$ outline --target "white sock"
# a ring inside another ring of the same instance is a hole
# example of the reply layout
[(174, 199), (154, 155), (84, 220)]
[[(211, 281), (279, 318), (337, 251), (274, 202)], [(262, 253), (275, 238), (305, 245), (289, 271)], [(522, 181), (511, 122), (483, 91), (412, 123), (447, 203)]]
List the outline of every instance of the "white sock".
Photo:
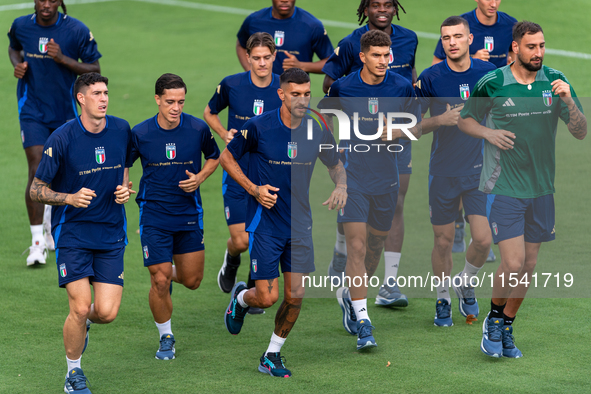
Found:
[(67, 374), (68, 373), (73, 369), (76, 368), (81, 368), (81, 357), (76, 360), (72, 360), (67, 357), (66, 356), (68, 368)]
[(238, 303), (244, 308), (249, 307), (249, 306), (244, 300), (244, 294), (246, 293), (247, 289), (244, 289), (238, 294), (237, 299)]
[(43, 225), (32, 225), (30, 226), (32, 237), (32, 245), (36, 245), (43, 246), (45, 245), (45, 242), (43, 234)]
[(169, 321), (163, 323), (159, 323), (155, 322), (156, 325), (159, 331), (159, 339), (165, 334), (173, 334), (171, 328), (171, 319), (167, 320)]
[(472, 277), (476, 276), (479, 272), (482, 267), (476, 267), (472, 265), (466, 260), (465, 261), (465, 266), (463, 270), (459, 275), (463, 278), (465, 274), (468, 279), (468, 281), (470, 281)]
[[(390, 252), (384, 251), (385, 265), (385, 274), (383, 282), (384, 285), (390, 284), (390, 285), (394, 284), (394, 280), (397, 276), (398, 269), (401, 256), (401, 253), (395, 252)], [(392, 278), (389, 281), (388, 278)]]
[(282, 338), (273, 333), (267, 350), (266, 353), (279, 353), (282, 347), (285, 342), (286, 338)]
[(335, 250), (339, 253), (345, 255), (347, 254), (346, 245), (346, 238), (344, 234), (340, 234), (337, 228), (336, 234), (337, 233), (335, 246)]
[(361, 300), (351, 301), (356, 315), (357, 321), (364, 319), (370, 320), (368, 315), (367, 306), (367, 299), (363, 299)]
[(449, 279), (447, 278), (438, 286), (437, 287), (437, 299), (446, 299), (451, 306), (451, 298), (449, 292)]
[(94, 322), (87, 318), (86, 324), (88, 325), (93, 324), (94, 324)]

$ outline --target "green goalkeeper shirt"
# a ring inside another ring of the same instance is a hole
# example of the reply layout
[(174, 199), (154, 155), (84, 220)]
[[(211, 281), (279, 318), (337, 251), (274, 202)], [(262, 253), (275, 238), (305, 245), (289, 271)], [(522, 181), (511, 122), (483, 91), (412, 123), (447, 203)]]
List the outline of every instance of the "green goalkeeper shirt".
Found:
[[(545, 66), (537, 72), (536, 79), (530, 86), (517, 83), (509, 65), (490, 72), (480, 79), (461, 112), (461, 118), (471, 117), (480, 123), (486, 118), (486, 126), (492, 129), (503, 129), (514, 133), (515, 137), (513, 149), (503, 150), (485, 140), (483, 164), (479, 189), (484, 192), (519, 198), (533, 198), (554, 193), (555, 161), (555, 140), (558, 118), (569, 124), (569, 109), (560, 97), (552, 93), (551, 82), (559, 78), (568, 83), (567, 79), (561, 72)], [(578, 108), (582, 111), (581, 106), (571, 85), (571, 94)]]

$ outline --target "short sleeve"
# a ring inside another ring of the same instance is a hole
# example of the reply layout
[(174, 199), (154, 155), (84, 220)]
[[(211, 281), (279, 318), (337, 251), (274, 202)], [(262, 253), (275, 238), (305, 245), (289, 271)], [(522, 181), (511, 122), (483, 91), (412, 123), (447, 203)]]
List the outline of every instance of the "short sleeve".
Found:
[(228, 151), (232, 154), (235, 159), (238, 160), (242, 158), (245, 153), (257, 151), (258, 143), (258, 131), (255, 123), (254, 123), (252, 119), (245, 123), (242, 129), (238, 132), (227, 146)]
[(422, 119), (421, 108), (421, 104), (416, 95), (414, 90), (410, 84), (407, 93), (408, 94), (406, 99), (405, 106), (405, 112), (413, 114), (417, 119), (417, 123), (420, 123)]
[(250, 33), (250, 29), (249, 24), (250, 26), (251, 13), (244, 21), (239, 30), (237, 34), (238, 41), (240, 45), (242, 48), (246, 48), (246, 45), (249, 38), (251, 34)]
[(460, 116), (464, 119), (469, 117), (475, 119), (478, 123), (482, 123), (486, 116), (490, 111), (492, 107), (492, 101), (489, 94), (488, 87), (488, 79), (485, 80), (487, 73), (477, 84), (460, 113)]
[(218, 159), (220, 155), (220, 152), (216, 142), (208, 126), (204, 125), (202, 131), (202, 140), (201, 147), (205, 160), (214, 159)]
[(42, 158), (38, 167), (35, 177), (48, 184), (51, 184), (58, 172), (63, 161), (63, 157), (65, 149), (62, 140), (56, 135), (52, 133), (48, 139), (43, 149)]
[(312, 39), (312, 46), (313, 52), (317, 55), (320, 60), (330, 57), (334, 50), (333, 46), (324, 27), (320, 21), (316, 27), (315, 27)]
[(351, 54), (351, 49), (347, 42), (341, 42), (331, 55), (323, 67), (322, 72), (334, 80), (336, 80), (341, 77), (348, 74), (350, 72), (353, 61)]
[(130, 168), (134, 165), (133, 164), (139, 155), (139, 151), (136, 157), (134, 157), (134, 149), (132, 135), (131, 130), (129, 126), (129, 124), (127, 124), (126, 133), (127, 131), (127, 144), (126, 157), (125, 166), (126, 168)]
[(23, 48), (16, 36), (16, 20), (11, 26), (9, 31), (8, 32), (9, 44), (11, 49), (18, 51), (22, 50)]
[(82, 26), (79, 31), (78, 44), (79, 50), (78, 57), (85, 63), (93, 63), (97, 61), (102, 56), (98, 50), (97, 44), (92, 33), (86, 26)]
[(215, 92), (208, 104), (209, 107), (212, 114), (217, 114), (219, 113), (229, 106), (229, 87), (226, 78), (224, 78), (217, 87)]
[(426, 77), (425, 73), (422, 73), (418, 79), (414, 89), (419, 102), (421, 106), (421, 112), (425, 113), (429, 110), (431, 103), (431, 98), (433, 96), (430, 90), (430, 86), (429, 79), (424, 77)]
[[(326, 167), (332, 167), (338, 164), (340, 156), (338, 149), (322, 149), (320, 151), (319, 158)], [(337, 145), (333, 135), (328, 131), (322, 128), (322, 135), (321, 144), (326, 145), (331, 145), (335, 148)]]

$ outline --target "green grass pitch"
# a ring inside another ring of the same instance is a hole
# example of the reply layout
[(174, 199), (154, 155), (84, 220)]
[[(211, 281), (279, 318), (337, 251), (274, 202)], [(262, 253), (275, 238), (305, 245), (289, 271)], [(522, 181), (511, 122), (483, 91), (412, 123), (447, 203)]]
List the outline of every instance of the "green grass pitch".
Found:
[[(577, 288), (546, 293), (542, 289), (524, 303), (515, 324), (516, 341), (525, 356), (520, 360), (490, 359), (479, 350), (482, 317), (473, 325), (466, 325), (457, 310), (457, 299), (453, 299), (454, 327), (444, 328), (433, 327), (435, 294), (410, 299), (410, 307), (400, 310), (377, 308), (369, 302), (378, 348), (366, 355), (355, 351), (355, 339), (342, 329), (340, 308), (334, 298), (305, 299), (300, 318), (282, 350), (293, 373), (293, 379), (273, 379), (256, 371), (258, 361), (271, 336), (276, 305), (261, 316), (249, 316), (240, 336), (229, 335), (221, 319), (230, 297), (219, 290), (216, 281), (228, 234), (223, 215), (220, 168), (201, 187), (205, 214), (206, 268), (202, 287), (193, 292), (175, 285), (173, 327), (177, 343), (177, 360), (164, 362), (153, 359), (159, 340), (148, 305), (149, 275), (143, 266), (138, 234), (138, 206), (132, 201), (127, 206), (129, 244), (126, 253), (125, 287), (119, 316), (110, 326), (93, 326), (82, 364), (94, 394), (123, 393), (361, 392), (416, 393), (451, 392), (589, 392), (589, 333), (591, 308), (589, 301), (589, 225), (591, 221), (589, 140), (575, 141), (562, 126), (557, 137), (556, 212), (557, 241), (542, 246), (537, 272), (572, 272)], [(89, 25), (100, 47), (102, 73), (110, 78), (110, 114), (125, 118), (132, 126), (157, 113), (152, 91), (156, 78), (167, 71), (181, 75), (189, 85), (185, 112), (199, 117), (222, 77), (242, 71), (235, 55), (236, 34), (245, 14), (183, 7), (183, 1), (113, 1), (83, 4), (67, 2), (69, 14)], [(17, 86), (7, 54), (0, 65), (0, 249), (0, 393), (61, 393), (66, 369), (61, 327), (68, 312), (66, 291), (58, 289), (54, 253), (45, 267), (27, 268), (22, 252), (31, 242), (23, 196), (26, 182), (26, 162), (19, 139), (15, 91)], [(505, 1), (500, 9), (519, 19), (533, 20), (543, 26), (548, 48), (591, 54), (591, 37), (588, 20), (591, 4), (588, 0), (574, 0), (564, 3), (531, 0)], [(406, 233), (400, 275), (429, 272), (433, 233), (428, 218), (427, 179), (431, 134), (414, 144), (414, 169), (405, 209)], [(443, 18), (475, 8), (473, 1), (402, 0), (407, 13), (401, 15), (400, 25), (422, 32), (437, 33)], [(545, 63), (564, 72), (582, 98), (591, 96), (590, 59), (546, 54)], [(357, 0), (298, 0), (297, 4), (322, 19), (356, 24)], [(317, 270), (324, 274), (331, 256), (334, 233), (333, 223), (320, 221), (315, 229)], [(0, 0), (0, 27), (6, 32), (14, 19), (33, 10), (5, 8), (20, 0)], [(419, 73), (431, 64), (435, 40), (420, 37), (416, 66)], [(254, 11), (270, 5), (270, 0), (226, 0), (219, 2), (202, 2)], [(334, 45), (353, 28), (326, 26)], [(313, 94), (320, 97), (322, 76), (312, 76)], [(132, 179), (137, 187), (142, 171), (137, 164), (132, 171)], [(462, 254), (454, 256), (457, 273), (463, 264)], [(488, 298), (480, 297), (481, 311), (488, 310)], [(591, 114), (591, 101), (583, 100), (587, 114)], [(326, 174), (320, 170), (314, 181), (325, 180)], [(484, 265), (487, 272), (496, 269), (498, 263)], [(239, 278), (246, 280), (246, 268), (239, 270)]]

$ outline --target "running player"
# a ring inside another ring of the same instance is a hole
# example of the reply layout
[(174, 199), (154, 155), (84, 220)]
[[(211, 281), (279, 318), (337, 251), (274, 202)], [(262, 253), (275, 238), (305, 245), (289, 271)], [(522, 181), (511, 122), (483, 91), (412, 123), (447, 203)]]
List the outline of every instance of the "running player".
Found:
[[(128, 179), (128, 168), (131, 164), (130, 159), (131, 137), (129, 124), (122, 119), (106, 115), (108, 104), (108, 79), (97, 73), (87, 73), (79, 77), (74, 86), (74, 94), (81, 109), (80, 117), (61, 126), (49, 136), (44, 148), (43, 156), (31, 187), (31, 198), (35, 201), (56, 206), (52, 220), (52, 232), (56, 245), (56, 259), (59, 276), (59, 287), (66, 287), (70, 311), (63, 328), (63, 336), (68, 366), (64, 389), (65, 393), (89, 394), (84, 373), (81, 368), (81, 356), (88, 344), (88, 332), (91, 323), (104, 324), (112, 322), (116, 317), (120, 306), (123, 287), (124, 251), (127, 243), (125, 210), (121, 205), (128, 201), (132, 186)], [(92, 300), (91, 284), (94, 290), (94, 304)]]
[[(203, 212), (199, 187), (215, 170), (219, 163), (219, 150), (214, 138), (205, 122), (183, 112), (187, 88), (181, 77), (173, 74), (163, 74), (155, 83), (155, 99), (158, 106), (158, 114), (135, 126), (132, 131), (132, 161), (140, 157), (143, 169), (137, 201), (140, 209), (140, 230), (144, 264), (150, 272), (151, 284), (149, 295), (149, 303), (159, 334), (160, 343), (155, 359), (168, 360), (175, 358), (175, 339), (171, 328), (172, 304), (170, 289), (172, 280), (192, 290), (198, 289), (203, 277), (204, 263)], [(203, 166), (201, 159), (202, 153), (205, 159)]]
[[(511, 62), (514, 57), (511, 48), (513, 27), (517, 20), (505, 13), (498, 11), (501, 0), (474, 0), (478, 3), (476, 9), (461, 15), (468, 23), (474, 37), (469, 52), (473, 58), (491, 62), (496, 67), (502, 67)], [(465, 221), (461, 202), (456, 220), (453, 253), (462, 253), (466, 251), (465, 236)], [(438, 63), (445, 59), (446, 55), (443, 49), (441, 40), (439, 40), (434, 53), (433, 65)], [(487, 261), (492, 262), (497, 259), (491, 248)]]
[[(256, 287), (248, 290), (244, 282), (238, 282), (232, 290), (231, 300), (225, 314), (225, 324), (230, 333), (236, 335), (241, 331), (244, 317), (250, 307), (268, 308), (277, 302), (279, 295), (279, 265), (284, 275), (284, 299), (276, 314), (275, 327), (269, 346), (260, 359), (259, 371), (278, 377), (291, 377), (291, 372), (285, 367), (280, 354), (281, 348), (299, 315), (305, 290), (303, 277), (314, 271), (314, 254), (312, 238), (312, 220), (308, 192), (315, 163), (318, 157), (328, 168), (331, 178), (336, 185), (325, 205), (337, 210), (345, 206), (347, 197), (346, 174), (336, 149), (319, 151), (320, 144), (336, 145), (333, 136), (325, 126), (321, 127), (306, 114), (310, 98), (310, 78), (302, 69), (292, 68), (281, 74), (281, 88), (277, 91), (283, 103), (280, 109), (265, 113), (248, 121), (223, 152), (220, 159), (225, 170), (252, 196), (249, 200), (246, 222), (250, 238), (251, 276), (255, 281)], [(248, 151), (251, 163), (248, 176), (242, 172), (237, 161)], [(307, 138), (312, 130), (312, 140)], [(313, 127), (307, 129), (309, 122)]]
[[(322, 68), (333, 51), (333, 47), (321, 21), (316, 18), (308, 12), (295, 6), (295, 0), (272, 0), (272, 6), (253, 13), (245, 19), (237, 35), (238, 38), (236, 48), (238, 59), (245, 71), (250, 71), (250, 65), (246, 52), (247, 42), (250, 36), (257, 32), (266, 32), (272, 35), (277, 49), (277, 54), (272, 68), (273, 73), (280, 75), (286, 70), (293, 67), (300, 68), (309, 73), (322, 73)], [(312, 61), (315, 53), (320, 60)]]
[[(349, 200), (346, 208), (338, 215), (338, 222), (343, 223), (347, 247), (346, 275), (351, 278), (372, 277), (378, 265), (392, 222), (396, 206), (399, 183), (398, 165), (396, 153), (383, 149), (375, 148), (370, 152), (357, 151), (354, 146), (368, 142), (352, 134), (346, 154)], [(388, 69), (391, 41), (389, 35), (380, 30), (370, 30), (362, 35), (360, 57), (364, 65), (362, 69), (336, 81), (332, 85), (327, 97), (338, 97), (339, 105), (349, 117), (358, 112), (359, 129), (366, 137), (375, 133), (378, 125), (377, 118), (380, 107), (389, 112), (403, 112), (412, 114), (417, 120), (417, 125), (409, 129), (416, 139), (421, 136), (420, 109), (411, 82)], [(357, 286), (353, 280), (350, 289), (342, 287), (337, 290), (337, 298), (343, 312), (343, 325), (349, 333), (358, 335), (357, 350), (377, 346), (372, 333), (373, 328), (367, 312), (367, 281)], [(404, 135), (397, 129), (392, 138), (397, 139)], [(323, 107), (332, 103), (329, 98), (323, 101)], [(395, 286), (394, 278), (389, 279), (389, 286)]]
[(469, 315), (478, 316), (479, 310), (471, 280), (485, 263), (490, 249), (491, 235), (486, 216), (486, 195), (478, 190), (482, 160), (482, 141), (462, 133), (456, 126), (460, 112), (474, 87), (481, 78), (496, 67), (490, 63), (469, 57), (469, 47), (473, 37), (467, 21), (457, 15), (446, 19), (441, 26), (441, 39), (447, 59), (423, 71), (418, 79), (415, 90), (419, 99), (423, 116), (429, 109), (431, 117), (422, 119), (422, 134), (433, 132), (429, 174), (429, 210), (434, 233), (434, 246), (432, 254), (433, 275), (441, 280), (437, 289), (436, 314), (434, 322), (435, 326), (452, 326), (451, 299), (449, 292), (449, 278), (453, 266), (452, 249), (454, 238), (454, 223), (461, 198), (469, 221), (473, 241), (467, 249), (464, 269), (453, 278), (452, 285), (459, 299), (459, 311), (465, 318)]
[[(367, 19), (367, 25), (357, 29), (342, 40), (323, 68), (325, 75), (323, 87), (326, 94), (334, 81), (341, 77), (355, 72), (362, 68), (363, 64), (360, 58), (360, 37), (369, 30), (382, 30), (390, 36), (391, 42), (388, 69), (402, 76), (412, 83), (416, 82), (415, 56), (418, 43), (417, 35), (412, 31), (400, 26), (392, 24), (393, 16), (399, 17), (399, 10), (405, 11), (401, 4), (396, 0), (362, 0), (357, 11), (360, 26)], [(400, 291), (397, 283), (392, 286), (387, 285), (387, 277), (396, 277), (398, 272), (404, 235), (403, 207), (412, 171), (411, 156), (411, 144), (409, 140), (402, 140), (398, 142), (403, 146), (403, 150), (398, 156), (399, 183), (398, 196), (393, 222), (385, 242), (385, 272), (384, 279), (375, 303), (379, 305), (406, 307), (409, 300)], [(329, 275), (340, 277), (345, 268), (347, 258), (345, 237), (342, 223), (337, 226), (337, 238), (331, 263), (329, 267)]]
[[(280, 86), (279, 81), (279, 75), (273, 74), (271, 69), (275, 56), (276, 47), (272, 36), (267, 33), (259, 32), (252, 35), (246, 43), (247, 59), (250, 65), (250, 71), (228, 76), (222, 80), (204, 112), (204, 118), (212, 129), (222, 138), (226, 145), (231, 141), (234, 136), (250, 118), (261, 114), (267, 111), (272, 111), (280, 107), (282, 102), (277, 94), (277, 90)], [(225, 216), (230, 234), (228, 241), (223, 263), (218, 274), (218, 285), (223, 292), (229, 293), (236, 282), (237, 269), (240, 265), (241, 253), (248, 250), (248, 235), (245, 230), (245, 220), (248, 198), (246, 191), (224, 171), (222, 181), (222, 193), (224, 201)], [(218, 114), (228, 106), (228, 117), (227, 130), (221, 123)], [(248, 154), (245, 154), (239, 162), (242, 172), (248, 174)], [(264, 313), (262, 309), (252, 307), (249, 311), (250, 315), (255, 312)], [(247, 284), (249, 288), (255, 287), (250, 275)]]
[[(561, 72), (543, 65), (545, 42), (542, 28), (537, 24), (523, 20), (514, 26), (512, 49), (516, 56), (515, 62), (490, 73), (480, 80), (462, 111), (458, 125), (461, 130), (474, 137), (485, 139), (484, 158), (479, 189), (487, 194), (487, 214), (495, 243), (499, 245), (501, 262), (495, 276), (490, 313), (484, 321), (481, 350), (489, 356), (519, 358), (523, 353), (515, 346), (512, 325), (528, 288), (541, 244), (555, 239), (554, 181), (555, 167), (555, 137), (559, 118), (565, 122), (570, 133), (580, 141), (587, 135), (587, 122), (573, 88)], [(506, 278), (516, 276), (519, 280), (517, 287), (503, 286), (502, 274)], [(487, 116), (486, 127), (479, 124)]]
[[(28, 180), (26, 188), (25, 198), (32, 236), (32, 242), (26, 262), (28, 266), (36, 264), (46, 264), (47, 249), (54, 250), (55, 246), (51, 233), (51, 207), (32, 201), (29, 191), (43, 153), (43, 146), (51, 133), (66, 122), (77, 117), (76, 105), (73, 101), (72, 92), (77, 75), (92, 72), (101, 72), (98, 60), (101, 56), (98, 50), (93, 35), (83, 23), (67, 15), (65, 4), (60, 0), (34, 0), (35, 13), (15, 19), (9, 31), (9, 56), (14, 69), (14, 76), (18, 78), (17, 93), (21, 138), (28, 165)], [(63, 14), (57, 11), (61, 5)]]

